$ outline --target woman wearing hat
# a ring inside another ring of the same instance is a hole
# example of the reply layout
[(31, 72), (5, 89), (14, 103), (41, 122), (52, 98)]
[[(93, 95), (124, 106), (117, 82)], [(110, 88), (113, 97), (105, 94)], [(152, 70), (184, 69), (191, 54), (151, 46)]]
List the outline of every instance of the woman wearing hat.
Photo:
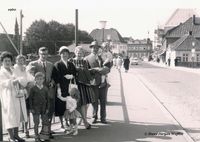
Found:
[[(61, 58), (59, 62), (58, 60), (54, 65), (53, 71), (52, 73), (52, 77), (56, 84), (58, 90), (61, 90), (61, 93), (62, 97), (66, 97), (69, 96), (68, 89), (70, 81), (74, 77), (76, 73), (76, 69), (73, 63), (72, 63), (68, 61), (69, 57), (69, 53), (70, 53), (67, 47), (65, 46), (61, 46), (59, 50), (59, 54)], [(62, 123), (62, 118), (64, 114), (66, 107), (66, 102), (62, 101), (58, 98), (56, 96), (55, 107), (55, 116), (59, 116), (61, 123), (61, 127), (64, 128), (63, 121)]]

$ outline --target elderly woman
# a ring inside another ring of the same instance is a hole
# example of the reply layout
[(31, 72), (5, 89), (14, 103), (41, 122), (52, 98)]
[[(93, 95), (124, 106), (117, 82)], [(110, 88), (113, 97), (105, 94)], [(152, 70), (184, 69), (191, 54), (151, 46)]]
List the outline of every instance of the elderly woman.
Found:
[(21, 117), (22, 119), (24, 128), (23, 129), (26, 134), (26, 137), (29, 138), (29, 134), (27, 126), (28, 126), (28, 123), (27, 116), (29, 116), (29, 113), (27, 113), (27, 108), (26, 103), (27, 105), (26, 101), (28, 98), (28, 94), (26, 89), (27, 87), (27, 85), (29, 81), (28, 77), (28, 73), (26, 71), (26, 57), (22, 55), (18, 55), (16, 58), (16, 64), (14, 66), (13, 73), (14, 77), (18, 77), (20, 81), (20, 84), (16, 87), (18, 87), (18, 91), (22, 91), (24, 94), (24, 96), (18, 99), (20, 99), (20, 106), (21, 104), (20, 108), (22, 109), (21, 113), (22, 111), (22, 117)]
[(90, 86), (90, 81), (91, 83), (93, 78), (92, 78), (88, 69), (88, 65), (89, 65), (87, 61), (83, 59), (84, 52), (82, 47), (81, 46), (77, 46), (75, 49), (75, 59), (74, 57), (71, 61), (75, 64), (77, 72), (76, 77), (77, 82), (79, 91), (80, 91), (80, 110), (79, 110), (81, 114), (84, 124), (87, 130), (91, 128), (91, 126), (87, 121), (87, 105), (95, 102), (95, 98), (94, 93), (91, 87)]
[(4, 51), (6, 52), (2, 52), (0, 59), (2, 63), (2, 66), (0, 70), (0, 94), (0, 98), (2, 106), (2, 115), (4, 127), (7, 129), (9, 136), (9, 141), (15, 142), (16, 141), (20, 142), (24, 142), (25, 140), (19, 137), (18, 134), (18, 128), (22, 119), (21, 118), (22, 111), (20, 107), (20, 101), (17, 90), (16, 91), (16, 86), (19, 85), (19, 80), (18, 78), (13, 76), (13, 69), (12, 64), (13, 58), (11, 53)]
[[(52, 73), (52, 77), (56, 84), (60, 91), (61, 89), (61, 95), (62, 97), (66, 97), (69, 96), (68, 90), (70, 82), (71, 79), (74, 78), (74, 77), (76, 73), (76, 69), (74, 65), (70, 62), (68, 61), (69, 57), (69, 53), (70, 53), (67, 47), (65, 46), (61, 46), (59, 50), (59, 54), (61, 58), (61, 60), (56, 62), (54, 65), (54, 67)], [(66, 102), (62, 101), (58, 98), (56, 96), (55, 105), (55, 116), (59, 116), (61, 123), (61, 127), (64, 128), (64, 127), (63, 123), (62, 118), (66, 109)]]

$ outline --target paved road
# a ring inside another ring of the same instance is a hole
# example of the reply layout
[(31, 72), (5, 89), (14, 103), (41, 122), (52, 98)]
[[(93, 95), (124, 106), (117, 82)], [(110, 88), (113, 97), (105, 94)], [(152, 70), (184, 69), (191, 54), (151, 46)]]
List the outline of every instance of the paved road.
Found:
[[(117, 69), (113, 68), (109, 76), (109, 80), (112, 85), (109, 90), (108, 95), (108, 99), (107, 116), (109, 123), (105, 125), (98, 123), (92, 126), (92, 130), (87, 130), (83, 129), (83, 126), (80, 126), (79, 134), (76, 136), (71, 136), (64, 134), (62, 129), (60, 129), (60, 124), (53, 125), (53, 129), (57, 132), (57, 135), (53, 141), (64, 142), (68, 141), (73, 142), (137, 142), (159, 142), (163, 141), (178, 142), (190, 142), (191, 140), (188, 136), (165, 109), (160, 104), (155, 98), (152, 91), (148, 88), (140, 78), (139, 73), (135, 69), (131, 69), (129, 73), (120, 72), (119, 73)], [(88, 114), (89, 116), (89, 121), (91, 121), (91, 107), (90, 105)], [(33, 139), (29, 139), (26, 141), (33, 141)]]
[(137, 77), (148, 86), (151, 90), (167, 108), (187, 132), (192, 136), (195, 141), (200, 141), (200, 103), (199, 105), (200, 97), (200, 88), (198, 84), (200, 84), (200, 75), (198, 72), (197, 74), (197, 69), (191, 70), (193, 69), (185, 69), (180, 67), (176, 68), (169, 68), (163, 67), (153, 66), (150, 64), (143, 63), (138, 66), (132, 66), (132, 71), (131, 69), (132, 74), (136, 74)]

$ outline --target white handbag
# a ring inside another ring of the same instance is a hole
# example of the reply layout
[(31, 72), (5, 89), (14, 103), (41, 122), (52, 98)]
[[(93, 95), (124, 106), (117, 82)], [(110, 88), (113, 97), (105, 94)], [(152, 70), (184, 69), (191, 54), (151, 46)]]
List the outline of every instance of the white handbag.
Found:
[[(69, 93), (71, 89), (74, 88), (78, 89), (78, 87), (75, 80), (76, 79), (71, 79), (69, 84), (68, 91)], [(73, 82), (71, 81), (73, 80)]]

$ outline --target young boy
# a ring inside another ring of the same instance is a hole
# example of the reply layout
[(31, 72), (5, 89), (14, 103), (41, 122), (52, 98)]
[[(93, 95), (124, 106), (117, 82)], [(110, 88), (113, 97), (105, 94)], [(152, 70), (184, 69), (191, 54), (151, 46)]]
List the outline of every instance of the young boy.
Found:
[[(41, 141), (40, 138), (38, 131), (38, 127), (40, 122), (40, 117), (41, 115), (42, 123), (42, 129), (44, 126), (48, 126), (48, 115), (47, 117), (49, 105), (48, 96), (48, 89), (44, 86), (43, 85), (45, 75), (41, 72), (37, 72), (35, 75), (35, 84), (30, 90), (29, 102), (30, 104), (30, 111), (32, 112), (33, 116), (34, 126), (35, 140), (36, 142), (40, 142)], [(46, 133), (46, 137), (45, 138), (43, 137), (44, 140), (49, 140), (49, 134), (47, 129)], [(44, 136), (44, 135), (45, 134), (41, 135)]]

